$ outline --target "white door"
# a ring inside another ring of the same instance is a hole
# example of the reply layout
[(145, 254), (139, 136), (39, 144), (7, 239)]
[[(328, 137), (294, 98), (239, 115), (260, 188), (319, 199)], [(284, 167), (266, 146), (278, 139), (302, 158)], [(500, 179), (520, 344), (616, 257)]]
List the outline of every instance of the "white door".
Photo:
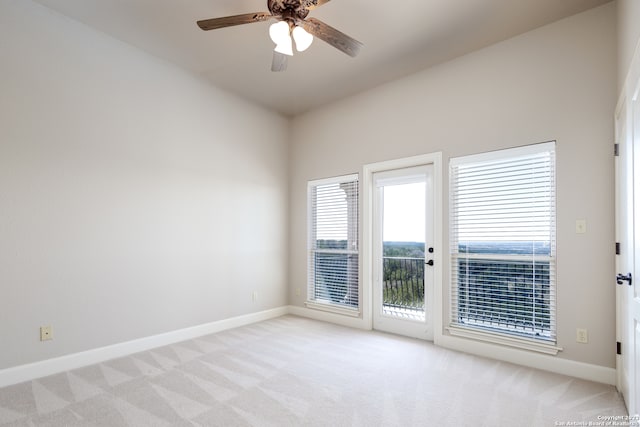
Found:
[(434, 269), (434, 214), (433, 191), (433, 164), (413, 167), (374, 172), (372, 261), (373, 275), (373, 329), (426, 339), (433, 339), (431, 323), (432, 316)]
[[(616, 129), (618, 136), (618, 155), (615, 160), (616, 200), (616, 241), (618, 245), (616, 260), (616, 271), (620, 274), (626, 274), (632, 270), (634, 258), (633, 247), (633, 155), (632, 139), (628, 137), (627, 126), (626, 108), (623, 109), (617, 118)], [(617, 340), (626, 347), (629, 346), (630, 324), (628, 309), (630, 291), (623, 281), (617, 280), (624, 284), (619, 286), (616, 293), (617, 307)], [(621, 355), (617, 356), (618, 387), (627, 402), (628, 409), (632, 400), (630, 394), (630, 379), (632, 375), (631, 355), (628, 348), (624, 348)]]
[(637, 415), (640, 411), (640, 285), (638, 281), (640, 277), (640, 228), (634, 225), (640, 225), (640, 174), (634, 172), (640, 170), (640, 103), (638, 99), (638, 92), (636, 92), (632, 105), (632, 127), (631, 132), (633, 139), (632, 149), (633, 155), (633, 166), (632, 170), (633, 182), (633, 209), (634, 217), (633, 223), (633, 245), (634, 261), (629, 269), (635, 279), (629, 287), (623, 285), (629, 293), (628, 298), (627, 325), (630, 325), (631, 333), (629, 337), (629, 368), (630, 381), (629, 385), (631, 390), (629, 394), (631, 402), (627, 403), (631, 414)]
[(620, 244), (620, 255), (616, 256), (617, 281), (619, 285), (617, 292), (618, 323), (617, 328), (618, 339), (621, 343), (621, 354), (618, 358), (618, 386), (624, 397), (630, 414), (636, 416), (640, 411), (640, 249), (640, 228), (634, 225), (640, 223), (640, 173), (633, 173), (640, 170), (640, 105), (637, 89), (634, 96), (623, 106), (617, 120), (617, 138), (619, 146), (619, 155), (616, 161), (616, 222), (617, 240)]

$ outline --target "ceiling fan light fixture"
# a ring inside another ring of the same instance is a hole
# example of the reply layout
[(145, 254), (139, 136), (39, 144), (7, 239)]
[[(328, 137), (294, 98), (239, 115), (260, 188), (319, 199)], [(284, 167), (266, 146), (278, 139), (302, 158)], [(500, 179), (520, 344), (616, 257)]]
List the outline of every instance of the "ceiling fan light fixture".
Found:
[(279, 21), (279, 22), (272, 24), (269, 29), (269, 34), (272, 41), (277, 45), (285, 43), (290, 39), (290, 31), (289, 24), (284, 21)]
[(280, 21), (271, 25), (269, 31), (270, 37), (276, 45), (275, 51), (289, 56), (293, 56), (293, 52), (292, 41), (290, 33), (290, 28), (288, 23), (284, 21)]
[(282, 54), (290, 56), (293, 56), (293, 51), (292, 42), (290, 38), (288, 43), (283, 43), (276, 45), (275, 49), (273, 50), (275, 51)]
[(257, 12), (200, 20), (196, 22), (199, 28), (206, 31), (241, 25), (269, 21), (273, 21), (268, 30), (270, 37), (275, 44), (272, 62), (272, 71), (285, 71), (288, 56), (293, 56), (293, 41), (298, 52), (302, 52), (308, 49), (316, 37), (351, 57), (357, 56), (363, 44), (321, 21), (314, 18), (308, 18), (309, 12), (327, 3), (332, 0), (267, 0), (268, 12)]
[(293, 38), (295, 42), (297, 51), (302, 52), (309, 48), (313, 41), (313, 36), (309, 33), (303, 28), (297, 25), (292, 32)]

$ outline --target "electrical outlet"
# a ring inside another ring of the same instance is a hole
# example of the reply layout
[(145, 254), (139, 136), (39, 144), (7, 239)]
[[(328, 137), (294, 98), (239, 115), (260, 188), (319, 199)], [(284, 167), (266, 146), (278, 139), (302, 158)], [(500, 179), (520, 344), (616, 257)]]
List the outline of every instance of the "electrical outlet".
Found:
[(588, 343), (588, 333), (587, 329), (578, 328), (576, 331), (576, 341), (579, 343), (584, 343), (584, 344)]
[(582, 219), (577, 219), (575, 225), (575, 230), (576, 234), (585, 234), (587, 231), (587, 224), (586, 220)]
[(43, 341), (51, 340), (53, 339), (52, 334), (52, 327), (50, 326), (43, 326), (41, 327), (40, 328), (40, 340)]
[(302, 295), (301, 294), (301, 291), (299, 287), (296, 287), (295, 291), (295, 295), (298, 296)]

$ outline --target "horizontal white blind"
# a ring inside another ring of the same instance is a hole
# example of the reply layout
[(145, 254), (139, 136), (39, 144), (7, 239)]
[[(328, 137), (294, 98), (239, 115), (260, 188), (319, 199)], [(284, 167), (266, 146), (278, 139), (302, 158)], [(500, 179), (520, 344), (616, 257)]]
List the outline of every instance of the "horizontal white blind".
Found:
[(333, 179), (311, 182), (308, 187), (309, 209), (308, 300), (315, 302), (357, 309), (359, 305), (358, 281), (358, 179), (356, 174)]
[(556, 341), (555, 224), (555, 164), (554, 143), (546, 143), (520, 149), (504, 150), (480, 157), (459, 158), (451, 161), (450, 170), (450, 193), (451, 289), (450, 326), (468, 328), (551, 342)]

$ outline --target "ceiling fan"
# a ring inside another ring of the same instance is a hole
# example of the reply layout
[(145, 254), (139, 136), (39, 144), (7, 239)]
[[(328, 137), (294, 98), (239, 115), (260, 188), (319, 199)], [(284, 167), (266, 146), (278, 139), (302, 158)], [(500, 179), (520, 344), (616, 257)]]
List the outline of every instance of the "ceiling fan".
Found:
[(331, 0), (267, 0), (267, 5), (269, 12), (259, 12), (202, 20), (196, 23), (201, 29), (206, 31), (244, 24), (267, 21), (273, 19), (278, 21), (270, 26), (270, 35), (276, 46), (273, 54), (272, 71), (286, 71), (288, 56), (293, 56), (292, 35), (298, 51), (305, 51), (313, 40), (313, 35), (348, 55), (354, 57), (358, 54), (363, 44), (347, 35), (317, 19), (307, 17), (309, 12), (329, 2)]

